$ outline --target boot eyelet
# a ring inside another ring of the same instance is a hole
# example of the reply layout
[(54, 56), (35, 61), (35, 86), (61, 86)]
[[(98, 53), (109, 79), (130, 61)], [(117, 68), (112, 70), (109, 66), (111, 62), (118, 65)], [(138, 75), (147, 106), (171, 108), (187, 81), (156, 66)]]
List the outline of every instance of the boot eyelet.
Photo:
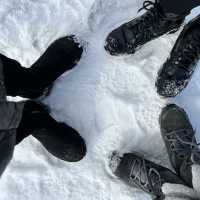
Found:
[(175, 148), (175, 147), (172, 143), (171, 145), (171, 149), (174, 150)]
[(179, 155), (179, 156), (180, 159), (184, 159), (186, 157), (183, 155)]
[(135, 176), (133, 175), (130, 176), (131, 179), (135, 179)]

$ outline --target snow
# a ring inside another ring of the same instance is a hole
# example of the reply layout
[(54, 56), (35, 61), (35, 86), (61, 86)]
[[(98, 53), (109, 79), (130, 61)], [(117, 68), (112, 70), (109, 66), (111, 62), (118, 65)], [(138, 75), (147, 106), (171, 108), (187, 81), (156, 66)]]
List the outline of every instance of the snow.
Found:
[[(104, 49), (105, 39), (109, 32), (119, 25), (141, 14), (137, 12), (143, 1), (139, 0), (94, 0), (33, 0), (13, 0), (5, 1), (1, 0), (0, 13), (0, 47), (1, 53), (18, 60), (25, 66), (30, 66), (41, 54), (53, 40), (65, 35), (76, 34), (85, 46), (85, 51), (76, 68), (60, 77), (56, 82), (51, 94), (45, 101), (52, 109), (52, 114), (57, 120), (65, 122), (80, 132), (87, 142), (87, 156), (81, 161), (77, 163), (67, 163), (59, 160), (49, 154), (34, 138), (30, 137), (16, 147), (13, 159), (0, 181), (0, 200), (33, 200), (37, 199), (50, 200), (116, 200), (147, 200), (152, 199), (149, 195), (135, 188), (131, 188), (112, 175), (108, 167), (109, 157), (112, 151), (116, 150), (122, 153), (133, 151), (144, 155), (150, 159), (165, 166), (170, 167), (166, 151), (160, 133), (158, 119), (161, 110), (169, 101), (158, 96), (154, 87), (157, 72), (167, 57), (179, 33), (164, 36), (147, 44), (133, 56), (113, 57), (107, 54)], [(185, 108), (198, 134), (200, 126), (199, 120), (200, 112), (200, 88), (198, 83), (200, 75), (200, 71), (198, 67), (191, 81), (181, 95), (171, 101), (175, 102)], [(196, 178), (196, 183), (200, 180)]]

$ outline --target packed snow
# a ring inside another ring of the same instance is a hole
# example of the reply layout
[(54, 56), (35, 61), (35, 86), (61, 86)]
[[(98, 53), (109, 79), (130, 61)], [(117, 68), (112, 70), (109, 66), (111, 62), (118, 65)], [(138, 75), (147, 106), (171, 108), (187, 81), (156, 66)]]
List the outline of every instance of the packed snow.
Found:
[[(25, 66), (30, 66), (45, 50), (51, 42), (62, 36), (74, 34), (81, 40), (85, 50), (81, 60), (73, 70), (65, 74), (55, 82), (51, 95), (43, 101), (51, 107), (53, 116), (59, 121), (65, 122), (80, 132), (87, 144), (87, 156), (81, 161), (77, 163), (69, 163), (58, 160), (47, 152), (35, 138), (29, 137), (16, 147), (13, 159), (0, 181), (0, 200), (56, 200), (150, 200), (150, 196), (142, 191), (128, 186), (112, 175), (108, 167), (109, 157), (112, 151), (116, 150), (122, 153), (127, 152), (136, 152), (144, 154), (146, 158), (170, 168), (169, 162), (159, 129), (158, 118), (162, 108), (169, 102), (174, 102), (185, 108), (193, 124), (200, 141), (200, 125), (199, 121), (200, 111), (200, 68), (197, 68), (193, 77), (187, 88), (177, 98), (168, 100), (159, 97), (156, 92), (155, 85), (156, 76), (159, 69), (168, 56), (179, 33), (164, 36), (145, 45), (136, 54), (129, 56), (113, 57), (104, 51), (105, 39), (109, 32), (121, 24), (142, 14), (136, 11), (141, 7), (143, 0), (35, 0), (0, 0), (0, 52), (19, 61)], [(194, 185), (199, 188), (199, 179), (195, 174)], [(189, 195), (193, 195), (194, 191), (184, 188), (183, 191)], [(163, 191), (170, 193), (170, 186), (166, 185)], [(191, 16), (196, 15), (200, 9), (195, 9)], [(179, 190), (172, 186), (177, 191)]]

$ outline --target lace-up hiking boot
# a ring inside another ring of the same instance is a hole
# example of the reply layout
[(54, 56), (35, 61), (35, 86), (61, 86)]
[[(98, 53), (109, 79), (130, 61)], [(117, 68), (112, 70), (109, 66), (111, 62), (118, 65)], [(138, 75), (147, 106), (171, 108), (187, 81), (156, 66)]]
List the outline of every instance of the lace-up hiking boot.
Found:
[(200, 15), (198, 17), (186, 25), (175, 44), (171, 52), (170, 56), (159, 71), (157, 80), (156, 84), (157, 90), (159, 95), (166, 97), (173, 97), (179, 94), (187, 85), (192, 76), (195, 69), (198, 61), (200, 57)]
[(185, 182), (188, 186), (192, 187), (192, 177), (191, 164), (200, 164), (200, 151), (198, 147), (197, 143), (195, 139), (195, 133), (185, 111), (181, 108), (173, 104), (172, 104), (165, 107), (162, 111), (160, 118), (160, 122), (161, 132), (166, 146), (171, 163), (177, 173)]
[(168, 169), (164, 167), (158, 165), (139, 156), (135, 154), (131, 153), (124, 154), (123, 157), (120, 157), (117, 152), (114, 152), (111, 158), (110, 165), (112, 172), (126, 183), (132, 186), (139, 188), (155, 197), (156, 195), (156, 199), (164, 199), (164, 195), (161, 189), (163, 184), (166, 183), (184, 184), (183, 182), (178, 176)]
[(118, 28), (111, 32), (107, 38), (105, 48), (111, 55), (128, 54), (133, 54), (137, 49), (137, 48), (154, 39), (166, 33), (173, 32), (177, 31), (183, 22), (185, 17), (172, 13), (168, 13), (164, 12), (161, 6), (157, 0), (155, 2), (149, 1), (145, 1), (142, 8), (138, 11), (144, 10), (148, 11), (141, 16), (129, 22), (122, 25)]

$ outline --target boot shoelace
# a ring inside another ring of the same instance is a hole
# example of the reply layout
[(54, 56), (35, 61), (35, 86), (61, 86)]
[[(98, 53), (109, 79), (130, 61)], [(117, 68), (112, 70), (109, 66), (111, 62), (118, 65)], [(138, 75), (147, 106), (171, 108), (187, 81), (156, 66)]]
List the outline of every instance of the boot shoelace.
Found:
[(141, 18), (141, 20), (139, 24), (138, 22), (138, 27), (139, 31), (144, 31), (144, 29), (146, 26), (150, 27), (148, 26), (154, 27), (158, 25), (157, 22), (158, 21), (164, 17), (164, 15), (161, 11), (160, 4), (159, 6), (158, 0), (154, 0), (156, 1), (154, 2), (147, 0), (149, 1), (144, 1), (142, 8), (141, 8), (137, 11), (139, 12), (143, 10), (149, 11)]
[(124, 38), (127, 44), (128, 49), (129, 48), (133, 48), (133, 44), (129, 42), (127, 38), (126, 37), (126, 29), (128, 28), (129, 31), (133, 34), (135, 38), (133, 40), (138, 38), (138, 33), (142, 33), (142, 40), (147, 41), (152, 37), (153, 33), (151, 30), (153, 30), (152, 28), (150, 29), (146, 29), (146, 27), (155, 27), (158, 23), (156, 22), (162, 18), (163, 18), (163, 14), (160, 11), (160, 7), (158, 1), (159, 0), (155, 0), (155, 2), (150, 1), (148, 0), (149, 1), (144, 1), (142, 8), (141, 8), (137, 11), (139, 12), (143, 10), (149, 11), (143, 16), (141, 16), (141, 19), (139, 23), (135, 24), (128, 23), (128, 24), (124, 30)]
[[(161, 187), (162, 187), (161, 178), (159, 173), (155, 168), (151, 167), (146, 163), (145, 159), (135, 159), (132, 164), (132, 167), (129, 175), (130, 179), (130, 180), (134, 185), (138, 185), (134, 182), (137, 180), (140, 188), (149, 193), (149, 192), (152, 194), (157, 194), (159, 189), (159, 193), (162, 194)], [(160, 196), (159, 197), (160, 200), (162, 195)], [(157, 196), (156, 198), (158, 198)]]
[[(193, 34), (185, 41), (185, 45), (178, 51), (178, 55), (173, 57), (170, 59), (168, 60), (172, 60), (169, 62), (173, 65), (168, 65), (170, 66), (174, 68), (174, 67), (183, 69), (186, 73), (187, 74), (189, 75), (195, 70), (190, 68), (190, 65), (196, 61), (200, 58), (200, 36), (198, 35)], [(170, 75), (170, 71), (172, 70), (169, 70), (169, 77)], [(174, 75), (173, 73), (172, 75)]]
[[(143, 2), (143, 6), (137, 11), (139, 12), (143, 10), (149, 11), (149, 13), (147, 14), (151, 14), (150, 16), (155, 17), (155, 21), (156, 19), (159, 20), (165, 18), (167, 18), (163, 11), (162, 10), (162, 9), (159, 3), (159, 0), (156, 0), (153, 2), (149, 0), (147, 0)], [(170, 19), (173, 21), (173, 20), (176, 21), (178, 16), (175, 19), (172, 15)], [(145, 18), (147, 21), (149, 17), (149, 15), (148, 15)], [(179, 16), (179, 19), (182, 19), (183, 17), (184, 16)], [(154, 25), (154, 21), (151, 21), (153, 25)], [(178, 28), (174, 30), (172, 30), (172, 32), (178, 29)], [(157, 18), (157, 17), (161, 17), (162, 18)]]
[[(187, 146), (190, 148), (191, 152), (191, 159), (192, 163), (196, 163), (196, 162), (200, 163), (200, 153), (199, 144), (197, 144), (195, 137), (194, 131), (191, 129), (179, 129), (181, 130), (172, 131), (168, 133), (167, 133), (165, 138), (170, 142), (170, 147), (172, 151), (177, 153), (181, 159), (183, 159), (185, 158), (185, 154), (186, 146)], [(177, 146), (173, 145), (177, 142), (177, 140), (180, 145)], [(195, 159), (195, 155), (198, 160), (197, 162)], [(193, 135), (191, 139), (191, 134)], [(191, 140), (191, 142), (189, 141), (187, 140)]]

